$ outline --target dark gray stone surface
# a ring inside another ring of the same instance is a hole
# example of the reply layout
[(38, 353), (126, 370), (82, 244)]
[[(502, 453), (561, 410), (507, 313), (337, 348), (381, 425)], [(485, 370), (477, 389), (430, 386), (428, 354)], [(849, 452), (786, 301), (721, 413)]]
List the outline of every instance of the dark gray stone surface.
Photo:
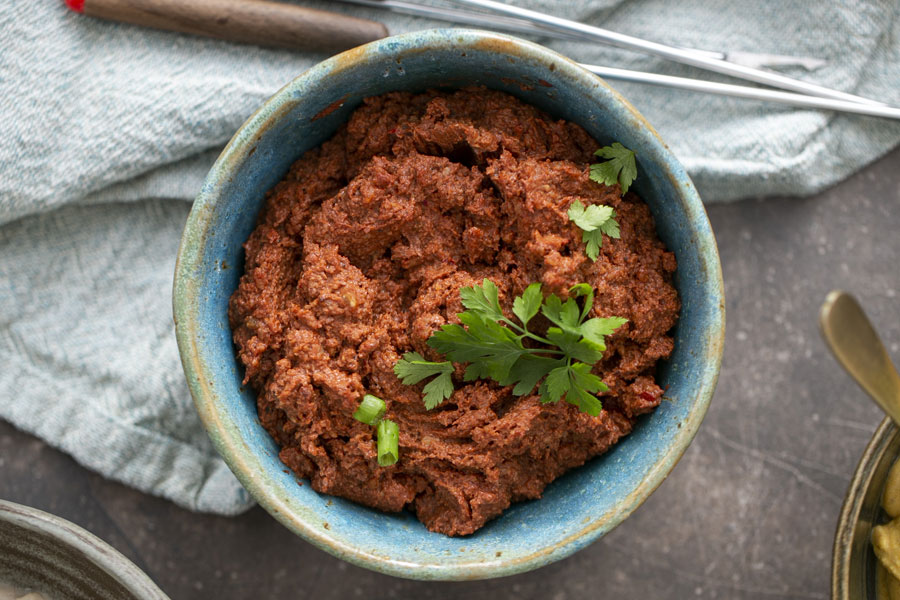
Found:
[(34, 438), (0, 422), (0, 497), (56, 513), (92, 531), (128, 556), (174, 599), (307, 598), (321, 600), (364, 598), (574, 600), (593, 598), (706, 599), (828, 598), (833, 534), (841, 502), (852, 472), (881, 415), (836, 364), (819, 339), (816, 322), (818, 308), (830, 288), (843, 288), (858, 295), (896, 362), (900, 361), (900, 152), (896, 151), (835, 188), (810, 199), (772, 199), (709, 207), (721, 254), (727, 294), (727, 344), (718, 390), (698, 436), (671, 476), (633, 516), (601, 541), (567, 559), (534, 572), (502, 579), (467, 583), (421, 583), (391, 578), (346, 564), (296, 538), (259, 508), (235, 519), (198, 515), (101, 478)]

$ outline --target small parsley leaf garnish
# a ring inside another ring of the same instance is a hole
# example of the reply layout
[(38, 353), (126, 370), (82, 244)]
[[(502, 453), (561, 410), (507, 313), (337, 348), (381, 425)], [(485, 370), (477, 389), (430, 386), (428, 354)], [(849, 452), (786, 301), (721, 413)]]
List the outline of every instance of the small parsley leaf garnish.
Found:
[[(564, 302), (553, 293), (544, 299), (539, 282), (529, 285), (522, 295), (513, 300), (513, 312), (519, 323), (506, 317), (500, 306), (496, 284), (485, 278), (482, 284), (460, 289), (461, 302), (468, 310), (457, 315), (461, 324), (445, 324), (428, 339), (428, 345), (445, 355), (452, 362), (467, 363), (463, 380), (490, 379), (504, 386), (513, 386), (513, 394), (519, 396), (531, 393), (537, 387), (542, 402), (556, 402), (563, 398), (594, 417), (600, 413), (602, 406), (595, 394), (609, 390), (600, 378), (591, 372), (593, 365), (599, 361), (606, 347), (604, 337), (628, 321), (619, 317), (586, 319), (593, 307), (594, 291), (590, 285), (581, 282), (569, 290), (570, 298)], [(424, 388), (426, 408), (431, 409), (452, 393), (451, 362), (427, 362), (418, 353), (409, 352), (394, 367), (395, 372), (405, 384), (414, 384), (431, 375), (440, 375)], [(528, 324), (539, 312), (552, 323), (543, 337), (528, 328)], [(579, 307), (577, 298), (583, 298), (583, 306)]]
[(394, 365), (394, 371), (398, 378), (406, 385), (413, 385), (428, 377), (439, 375), (423, 387), (424, 402), (427, 409), (432, 409), (451, 396), (454, 389), (451, 377), (454, 369), (450, 361), (438, 362), (426, 361), (423, 356), (415, 352), (408, 352)]
[(527, 326), (528, 322), (539, 313), (543, 298), (540, 290), (541, 284), (537, 283), (532, 283), (527, 287), (522, 296), (516, 297), (513, 303), (513, 314), (519, 319), (523, 326)]
[(627, 192), (631, 184), (637, 176), (637, 171), (634, 152), (626, 148), (621, 144), (616, 142), (611, 145), (598, 149), (594, 154), (599, 157), (609, 159), (605, 162), (590, 165), (590, 180), (608, 185), (619, 183), (622, 194)]
[(482, 287), (474, 286), (470, 288), (465, 287), (460, 290), (460, 296), (463, 306), (471, 311), (476, 312), (491, 320), (499, 320), (503, 318), (498, 299), (498, 290), (495, 284), (489, 280), (485, 279)]
[(615, 213), (612, 207), (604, 205), (590, 205), (586, 207), (582, 204), (580, 200), (575, 200), (571, 205), (568, 211), (568, 215), (571, 221), (575, 223), (581, 228), (586, 231), (592, 231), (598, 229), (608, 221), (614, 217)]
[(559, 367), (553, 370), (547, 377), (548, 385), (548, 390), (551, 390), (549, 399), (542, 398), (543, 403), (549, 401), (554, 402), (559, 399), (552, 397), (561, 390), (565, 393), (567, 402), (577, 405), (580, 410), (594, 416), (598, 415), (602, 409), (601, 401), (593, 394), (608, 391), (608, 388), (599, 377), (591, 373), (591, 365), (576, 362), (566, 367)]
[(575, 199), (570, 206), (567, 213), (570, 220), (583, 230), (582, 241), (586, 244), (585, 253), (595, 263), (599, 256), (599, 251), (602, 246), (602, 234), (616, 239), (620, 238), (619, 225), (614, 219), (616, 215), (613, 208), (605, 205), (590, 205), (585, 207), (580, 200)]

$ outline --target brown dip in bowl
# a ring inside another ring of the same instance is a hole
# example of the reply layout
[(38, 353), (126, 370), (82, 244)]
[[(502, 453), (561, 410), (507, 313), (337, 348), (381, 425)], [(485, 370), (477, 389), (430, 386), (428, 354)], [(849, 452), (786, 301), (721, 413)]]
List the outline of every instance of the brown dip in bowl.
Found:
[[(657, 360), (670, 356), (680, 301), (671, 280), (677, 261), (658, 238), (649, 208), (637, 195), (590, 180), (589, 167), (600, 144), (576, 124), (556, 119), (503, 92), (469, 87), (458, 91), (394, 92), (366, 99), (331, 139), (304, 154), (269, 194), (247, 243), (245, 271), (230, 302), (229, 317), (245, 380), (256, 390), (259, 420), (280, 446), (280, 459), (316, 489), (386, 511), (412, 510), (430, 530), (453, 536), (470, 534), (517, 501), (539, 498), (548, 482), (606, 450), (631, 431), (638, 418), (658, 406), (663, 391), (654, 379)], [(431, 411), (422, 402), (422, 384), (403, 385), (392, 369), (404, 353), (413, 350), (434, 361), (445, 360), (425, 342), (442, 324), (459, 322), (461, 288), (479, 284), (485, 277), (498, 285), (501, 305), (508, 315), (514, 298), (533, 282), (565, 299), (571, 286), (586, 281), (596, 293), (591, 316), (627, 318), (629, 322), (607, 337), (603, 359), (592, 368), (610, 389), (599, 396), (604, 410), (594, 417), (565, 402), (542, 404), (536, 391), (520, 396), (490, 380), (463, 381), (463, 367), (455, 365), (453, 396)], [(384, 468), (377, 463), (373, 428), (352, 418), (365, 393), (384, 399), (388, 418), (400, 425), (400, 461)], [(566, 213), (574, 201), (612, 206), (621, 231), (618, 239), (605, 237), (596, 262), (586, 256), (582, 233)]]

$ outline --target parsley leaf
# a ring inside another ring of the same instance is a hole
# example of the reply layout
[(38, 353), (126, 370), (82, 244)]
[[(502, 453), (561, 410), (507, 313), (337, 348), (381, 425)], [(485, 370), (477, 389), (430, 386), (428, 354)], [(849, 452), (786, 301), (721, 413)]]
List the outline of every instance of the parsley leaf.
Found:
[(572, 297), (563, 303), (557, 295), (551, 294), (545, 301), (544, 305), (541, 310), (545, 317), (560, 328), (578, 334), (579, 319), (579, 310), (576, 302)]
[(426, 409), (429, 410), (437, 406), (452, 395), (454, 388), (450, 373), (444, 372), (423, 387), (424, 394), (423, 399)]
[(578, 406), (580, 410), (594, 416), (599, 415), (603, 406), (594, 393), (608, 391), (608, 387), (604, 384), (600, 378), (592, 373), (590, 365), (583, 363), (574, 363), (574, 364), (555, 368), (548, 375), (546, 381), (546, 394), (540, 400), (545, 403), (559, 401), (564, 395), (567, 402)]
[(604, 205), (590, 205), (585, 208), (581, 201), (576, 199), (570, 206), (567, 213), (571, 221), (583, 230), (582, 241), (586, 244), (585, 253), (594, 262), (599, 258), (599, 251), (602, 246), (602, 235), (605, 234), (610, 237), (618, 239), (620, 236), (618, 223), (614, 220), (615, 214), (614, 208)]
[(631, 184), (637, 176), (637, 170), (634, 152), (616, 142), (611, 145), (598, 149), (594, 154), (599, 157), (609, 159), (607, 162), (590, 165), (590, 177), (593, 181), (611, 186), (619, 182), (622, 194), (627, 192)]
[(438, 362), (426, 361), (423, 356), (415, 352), (408, 352), (394, 365), (394, 371), (404, 384), (409, 385), (415, 384), (428, 377), (439, 375), (423, 387), (425, 407), (430, 410), (438, 405), (444, 400), (450, 397), (454, 389), (451, 377), (454, 369), (450, 361)]
[(590, 365), (582, 363), (575, 363), (568, 367), (567, 373), (569, 385), (566, 396), (566, 401), (579, 407), (580, 410), (594, 416), (599, 415), (602, 409), (602, 404), (594, 394), (608, 391), (608, 388), (598, 376), (592, 373)]
[(520, 339), (516, 337), (514, 332), (494, 321), (486, 320), (479, 315), (468, 311), (457, 315), (465, 327), (460, 325), (450, 324), (444, 325), (428, 339), (428, 345), (445, 355), (454, 362), (470, 362), (463, 377), (468, 382), (482, 377), (500, 381), (508, 378), (510, 370), (519, 357), (527, 352)]
[(499, 303), (498, 294), (498, 290), (495, 284), (489, 280), (485, 278), (481, 286), (465, 287), (460, 290), (460, 296), (463, 306), (471, 311), (494, 321), (501, 320), (503, 316)]
[(539, 312), (542, 301), (541, 287), (541, 283), (532, 283), (527, 287), (522, 296), (515, 298), (513, 304), (513, 313), (521, 322), (523, 326), (527, 326), (528, 322)]
[(581, 283), (573, 286), (569, 289), (569, 293), (575, 298), (583, 296), (585, 297), (583, 310), (580, 316), (580, 320), (583, 321), (592, 307), (594, 298), (594, 290), (588, 283)]
[(580, 333), (565, 332), (555, 327), (550, 327), (547, 332), (547, 338), (562, 350), (567, 357), (585, 362), (591, 364), (598, 362), (602, 357), (602, 351), (597, 350), (596, 345), (589, 341), (583, 339)]
[(554, 359), (533, 354), (525, 354), (513, 366), (508, 380), (500, 381), (500, 385), (508, 385), (517, 382), (512, 391), (513, 395), (520, 396), (531, 393), (539, 381), (555, 368), (566, 364), (565, 359)]
[[(620, 231), (618, 223), (612, 218), (611, 218), (599, 226), (599, 229), (608, 236), (615, 239), (620, 239)], [(615, 213), (612, 215), (615, 216)]]
[(599, 257), (599, 251), (602, 246), (602, 231), (599, 229), (589, 232), (585, 231), (582, 236), (582, 241), (586, 244), (585, 249), (586, 254), (594, 263)]
[(566, 393), (569, 387), (568, 374), (569, 365), (564, 365), (553, 369), (547, 376), (546, 383), (546, 393), (542, 395), (542, 402), (548, 403), (551, 402), (558, 402)]
[[(481, 284), (459, 290), (462, 302), (468, 310), (458, 315), (461, 324), (445, 324), (428, 339), (428, 345), (447, 356), (448, 362), (429, 362), (416, 352), (408, 352), (393, 368), (404, 384), (414, 384), (430, 376), (439, 375), (423, 388), (426, 408), (432, 409), (453, 393), (451, 362), (467, 363), (464, 380), (490, 379), (504, 386), (513, 386), (512, 394), (520, 396), (531, 393), (537, 385), (542, 402), (557, 402), (562, 398), (595, 417), (603, 408), (595, 393), (609, 390), (599, 377), (591, 372), (593, 365), (600, 361), (606, 347), (604, 337), (628, 321), (618, 317), (586, 319), (593, 307), (594, 289), (583, 282), (572, 287), (565, 303), (555, 293), (543, 298), (539, 282), (529, 285), (522, 295), (513, 300), (513, 313), (520, 323), (507, 318), (500, 307), (498, 287), (486, 278)], [(552, 324), (543, 336), (529, 330), (527, 325), (540, 311)], [(583, 298), (583, 306), (579, 307), (578, 298)]]
[(568, 215), (571, 221), (587, 232), (597, 229), (610, 219), (614, 217), (614, 208), (604, 205), (589, 205), (585, 207), (580, 200), (575, 200), (571, 205), (568, 211)]

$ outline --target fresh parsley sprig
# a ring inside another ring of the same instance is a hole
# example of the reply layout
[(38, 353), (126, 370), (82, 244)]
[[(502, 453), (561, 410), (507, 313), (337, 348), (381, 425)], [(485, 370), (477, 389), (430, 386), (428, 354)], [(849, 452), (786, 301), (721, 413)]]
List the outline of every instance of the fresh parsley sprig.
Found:
[(594, 154), (599, 157), (609, 159), (605, 162), (590, 165), (590, 180), (608, 185), (619, 183), (622, 194), (627, 192), (631, 184), (637, 176), (635, 153), (616, 141), (610, 146), (599, 148)]
[[(628, 320), (619, 317), (587, 319), (593, 305), (594, 293), (590, 285), (584, 283), (571, 287), (570, 298), (564, 302), (553, 293), (544, 299), (539, 282), (529, 285), (521, 296), (514, 298), (512, 311), (519, 323), (504, 314), (499, 303), (497, 285), (485, 278), (480, 286), (460, 289), (460, 296), (466, 311), (457, 315), (462, 325), (446, 324), (429, 338), (428, 345), (447, 356), (452, 362), (467, 363), (463, 380), (489, 379), (505, 386), (513, 386), (513, 394), (521, 396), (530, 393), (537, 385), (542, 402), (556, 402), (563, 398), (595, 417), (603, 408), (594, 394), (609, 390), (600, 378), (591, 372), (592, 366), (601, 359), (606, 346), (604, 338)], [(433, 408), (452, 394), (452, 364), (428, 362), (416, 353), (407, 353), (395, 366), (395, 373), (407, 384), (416, 383), (429, 376), (439, 374), (437, 378), (424, 387), (426, 408)], [(528, 323), (539, 313), (543, 314), (552, 324), (542, 336), (528, 328)], [(584, 298), (580, 309), (576, 298)], [(532, 340), (525, 346), (525, 339)]]
[[(615, 219), (616, 214), (612, 207), (604, 205), (590, 205), (585, 207), (580, 200), (575, 200), (570, 206), (567, 213), (571, 221), (583, 230), (582, 241), (586, 244), (585, 253), (594, 263), (599, 258), (599, 251), (602, 246), (602, 234), (616, 239), (620, 237), (619, 225)], [(622, 194), (627, 191), (637, 174), (634, 152), (617, 143), (598, 149), (594, 154), (609, 161), (590, 165), (589, 177), (592, 181), (610, 186), (619, 183)]]
[(615, 219), (616, 214), (614, 208), (604, 205), (590, 205), (586, 207), (577, 198), (570, 206), (567, 213), (570, 220), (583, 230), (582, 240), (585, 244), (585, 253), (595, 263), (599, 256), (599, 251), (602, 246), (602, 235), (605, 234), (611, 238), (620, 239), (619, 225)]

